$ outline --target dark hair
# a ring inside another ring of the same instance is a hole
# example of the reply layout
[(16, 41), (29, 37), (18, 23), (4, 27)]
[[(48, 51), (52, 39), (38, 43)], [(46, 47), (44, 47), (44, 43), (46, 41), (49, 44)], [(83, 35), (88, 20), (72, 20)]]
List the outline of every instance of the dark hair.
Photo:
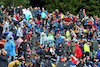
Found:
[(10, 40), (12, 39), (11, 37)]

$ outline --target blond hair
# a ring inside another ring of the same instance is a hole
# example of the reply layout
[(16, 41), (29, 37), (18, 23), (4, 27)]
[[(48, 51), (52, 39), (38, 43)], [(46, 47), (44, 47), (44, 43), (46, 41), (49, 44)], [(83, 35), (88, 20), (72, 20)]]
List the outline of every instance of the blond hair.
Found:
[(1, 55), (3, 52), (4, 51), (6, 50), (3, 48), (1, 50)]

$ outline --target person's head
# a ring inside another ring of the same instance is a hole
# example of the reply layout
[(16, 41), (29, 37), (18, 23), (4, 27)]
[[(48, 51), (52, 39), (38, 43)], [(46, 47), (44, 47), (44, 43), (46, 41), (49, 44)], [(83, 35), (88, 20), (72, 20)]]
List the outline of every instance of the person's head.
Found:
[(73, 29), (70, 29), (70, 33), (72, 30)]
[(36, 29), (36, 32), (38, 32), (38, 29)]
[(96, 57), (96, 55), (94, 55), (94, 60)]
[(1, 50), (1, 54), (5, 56), (6, 54), (6, 52), (4, 48), (2, 49)]
[(55, 53), (53, 52), (50, 54), (55, 55)]
[(98, 51), (100, 54), (100, 49)]
[(52, 46), (52, 49), (54, 49), (54, 46)]
[(98, 32), (99, 32), (98, 28), (97, 31)]
[(70, 45), (70, 43), (67, 44)]
[(67, 59), (68, 58), (64, 57), (64, 61), (67, 61)]
[(34, 26), (35, 25), (31, 25), (32, 29)]
[(81, 60), (81, 64), (84, 64), (83, 60), (82, 62)]
[(12, 38), (9, 39), (12, 40)]
[(75, 43), (75, 41), (72, 42)]
[(27, 42), (27, 39), (24, 39), (24, 42)]
[(94, 67), (97, 67), (98, 65), (97, 61), (95, 64), (94, 62)]
[(37, 54), (36, 56), (35, 54), (34, 59), (37, 60), (38, 58)]
[(97, 53), (95, 51), (95, 50), (93, 50), (93, 54)]
[(31, 62), (28, 64), (31, 66), (33, 66), (33, 63)]
[(15, 23), (13, 22), (10, 24), (13, 25)]
[(29, 35), (33, 34), (32, 33), (32, 31), (29, 31)]
[(24, 57), (25, 56), (21, 55), (21, 59), (24, 59)]
[(49, 49), (45, 48), (45, 52), (48, 52), (48, 50)]
[(90, 58), (91, 57), (87, 56), (87, 60), (90, 60)]
[(61, 57), (60, 60), (62, 63), (64, 61), (64, 57)]
[(41, 48), (45, 47), (44, 46), (43, 44), (38, 46)]
[(95, 39), (95, 36), (93, 36), (93, 39)]
[(59, 43), (59, 47), (62, 47), (62, 45), (63, 44)]

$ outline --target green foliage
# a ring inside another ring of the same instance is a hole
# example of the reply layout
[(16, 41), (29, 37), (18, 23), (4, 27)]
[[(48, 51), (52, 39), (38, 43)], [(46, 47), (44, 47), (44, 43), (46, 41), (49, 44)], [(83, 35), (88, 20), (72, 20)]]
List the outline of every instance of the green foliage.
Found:
[(27, 3), (28, 5), (30, 2), (30, 0), (0, 0), (0, 5), (4, 5), (5, 7), (9, 6), (13, 6), (13, 2), (15, 7), (21, 5), (23, 5), (25, 8)]
[(99, 15), (100, 17), (100, 4), (99, 0), (40, 0), (45, 2), (45, 6), (43, 6), (51, 12), (55, 10), (56, 8), (60, 10), (60, 12), (63, 12), (64, 13), (69, 10), (71, 14), (72, 13), (76, 15), (77, 13), (78, 15), (78, 13), (80, 9), (85, 9), (86, 10), (86, 14), (89, 15), (94, 15), (92, 14)]

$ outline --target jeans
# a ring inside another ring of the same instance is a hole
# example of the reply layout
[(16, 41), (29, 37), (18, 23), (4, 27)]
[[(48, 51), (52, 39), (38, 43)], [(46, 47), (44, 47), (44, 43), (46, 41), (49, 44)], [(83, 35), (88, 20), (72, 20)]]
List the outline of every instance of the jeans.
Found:
[(25, 59), (25, 63), (27, 59), (27, 51), (22, 51), (22, 55), (23, 55)]
[(9, 55), (9, 61), (7, 62), (11, 62), (12, 57), (13, 56)]
[(57, 56), (56, 66), (58, 64), (60, 57), (63, 57), (63, 55), (61, 56)]

